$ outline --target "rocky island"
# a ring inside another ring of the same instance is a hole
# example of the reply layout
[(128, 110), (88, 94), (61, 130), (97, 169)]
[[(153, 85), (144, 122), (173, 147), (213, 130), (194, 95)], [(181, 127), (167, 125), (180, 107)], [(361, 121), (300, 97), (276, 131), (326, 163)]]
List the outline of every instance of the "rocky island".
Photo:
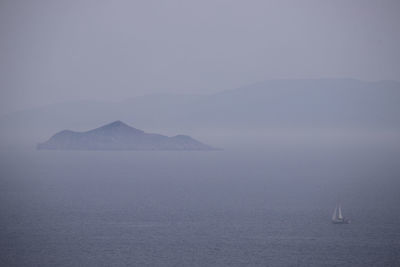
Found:
[(148, 133), (130, 126), (120, 121), (116, 121), (95, 129), (84, 132), (78, 132), (67, 130), (62, 131), (57, 133), (46, 142), (37, 144), (37, 149), (42, 150), (128, 150), (217, 150), (186, 135), (178, 135), (171, 137), (165, 136), (160, 134)]

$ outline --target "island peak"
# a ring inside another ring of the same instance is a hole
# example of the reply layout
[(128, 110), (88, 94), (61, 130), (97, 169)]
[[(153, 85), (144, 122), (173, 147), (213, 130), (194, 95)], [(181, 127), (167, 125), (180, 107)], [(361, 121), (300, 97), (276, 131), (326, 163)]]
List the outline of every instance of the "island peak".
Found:
[(126, 127), (130, 127), (130, 126), (123, 122), (119, 120), (117, 120), (115, 121), (110, 123), (103, 126), (104, 127), (122, 127), (120, 126)]

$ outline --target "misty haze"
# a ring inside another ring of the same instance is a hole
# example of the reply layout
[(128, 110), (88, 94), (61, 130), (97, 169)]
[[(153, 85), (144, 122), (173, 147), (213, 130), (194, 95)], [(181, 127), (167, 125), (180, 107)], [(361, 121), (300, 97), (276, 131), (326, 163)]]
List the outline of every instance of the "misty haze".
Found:
[(395, 1), (229, 1), (225, 0), (207, 1), (49, 1), (5, 1), (0, 2), (0, 218), (0, 266), (400, 266), (400, 60), (399, 3)]

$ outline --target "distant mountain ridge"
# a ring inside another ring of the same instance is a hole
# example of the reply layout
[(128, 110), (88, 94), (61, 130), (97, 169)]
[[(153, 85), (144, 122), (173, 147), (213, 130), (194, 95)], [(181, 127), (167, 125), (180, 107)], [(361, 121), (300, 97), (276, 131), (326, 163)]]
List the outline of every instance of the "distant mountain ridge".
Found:
[(48, 106), (41, 108), (14, 113), (0, 117), (2, 128), (1, 136), (12, 138), (29, 136), (30, 141), (45, 137), (61, 128), (83, 129), (118, 119), (158, 132), (183, 131), (193, 135), (198, 133), (211, 132), (217, 130), (238, 132), (244, 129), (353, 129), (378, 131), (383, 130), (400, 132), (400, 82), (390, 81), (366, 82), (353, 79), (305, 79), (301, 80), (271, 80), (209, 95), (152, 95), (137, 97), (114, 103), (103, 103), (88, 101), (81, 101)]
[(66, 130), (57, 133), (51, 137), (47, 142), (37, 144), (37, 149), (58, 150), (215, 150), (215, 148), (204, 144), (186, 135), (179, 135), (171, 137), (158, 134), (148, 133), (130, 126), (120, 121), (115, 121), (95, 129), (84, 132), (77, 132)]

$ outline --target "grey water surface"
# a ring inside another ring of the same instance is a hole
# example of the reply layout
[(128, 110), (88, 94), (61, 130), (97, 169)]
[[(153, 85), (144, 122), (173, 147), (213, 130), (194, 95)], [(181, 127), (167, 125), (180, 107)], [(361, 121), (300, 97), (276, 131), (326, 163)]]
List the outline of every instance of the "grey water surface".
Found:
[[(257, 149), (226, 149), (222, 151), (179, 151), (175, 152), (139, 151), (63, 151), (3, 150), (0, 155), (0, 266), (7, 266), (400, 266), (400, 193), (400, 150), (393, 148), (350, 146), (298, 146), (270, 147)], [(344, 214), (353, 221), (348, 225), (333, 225), (330, 220), (332, 212), (339, 198), (341, 202)]]

